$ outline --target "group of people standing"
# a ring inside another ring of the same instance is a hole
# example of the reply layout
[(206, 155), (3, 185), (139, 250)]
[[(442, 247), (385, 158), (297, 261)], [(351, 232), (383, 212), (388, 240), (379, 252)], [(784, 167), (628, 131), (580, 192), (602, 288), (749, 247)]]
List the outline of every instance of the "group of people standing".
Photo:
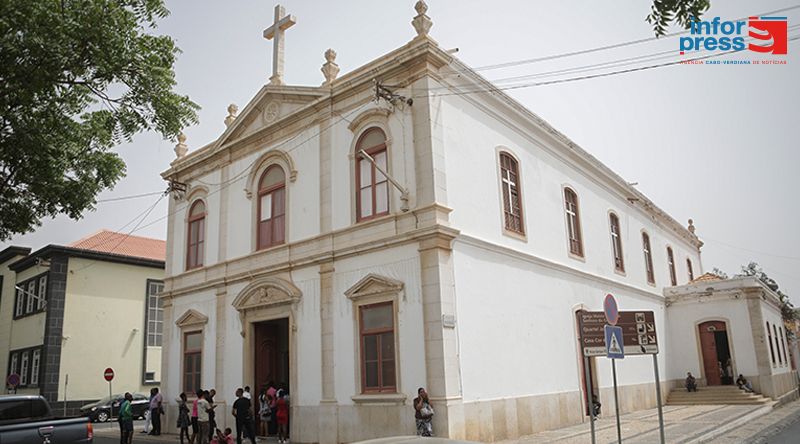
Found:
[[(195, 400), (189, 405), (187, 393), (181, 393), (178, 399), (178, 413), (177, 426), (179, 430), (181, 444), (184, 444), (184, 436), (189, 444), (233, 444), (233, 437), (231, 429), (227, 428), (223, 431), (217, 428), (214, 398), (216, 390), (197, 390)], [(285, 389), (278, 389), (271, 383), (262, 389), (259, 398), (259, 408), (260, 430), (262, 435), (273, 435), (277, 433), (279, 443), (288, 443), (289, 398)], [(243, 439), (249, 439), (252, 444), (256, 444), (256, 433), (254, 409), (250, 387), (246, 386), (235, 390), (236, 399), (233, 403), (231, 413), (235, 419), (237, 444), (241, 444)], [(191, 427), (192, 433), (188, 433)]]

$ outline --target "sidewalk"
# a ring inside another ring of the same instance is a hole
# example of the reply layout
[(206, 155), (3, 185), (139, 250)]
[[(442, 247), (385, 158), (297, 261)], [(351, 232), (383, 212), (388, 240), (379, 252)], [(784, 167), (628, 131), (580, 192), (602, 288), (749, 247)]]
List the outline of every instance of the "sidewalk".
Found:
[[(771, 418), (765, 415), (773, 411), (772, 403), (765, 406), (741, 405), (666, 406), (663, 407), (666, 442), (688, 444), (716, 441), (720, 435), (755, 422), (757, 418)], [(622, 440), (626, 443), (659, 443), (658, 413), (656, 408), (627, 414), (621, 417)], [(556, 430), (543, 432), (516, 440), (504, 441), (505, 444), (553, 443), (566, 444), (571, 443), (582, 444), (591, 443), (590, 426), (588, 422), (583, 424)], [(616, 422), (614, 416), (607, 416), (595, 422), (596, 443), (608, 444), (617, 442)], [(736, 438), (731, 437), (720, 442), (735, 442)]]

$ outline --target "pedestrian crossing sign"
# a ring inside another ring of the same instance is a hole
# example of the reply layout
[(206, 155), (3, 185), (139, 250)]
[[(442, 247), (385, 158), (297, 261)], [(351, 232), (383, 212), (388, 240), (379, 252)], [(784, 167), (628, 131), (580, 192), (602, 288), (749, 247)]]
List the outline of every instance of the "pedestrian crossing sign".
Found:
[(623, 332), (622, 327), (620, 327), (609, 325), (604, 325), (606, 352), (608, 358), (619, 359), (624, 359), (623, 336)]

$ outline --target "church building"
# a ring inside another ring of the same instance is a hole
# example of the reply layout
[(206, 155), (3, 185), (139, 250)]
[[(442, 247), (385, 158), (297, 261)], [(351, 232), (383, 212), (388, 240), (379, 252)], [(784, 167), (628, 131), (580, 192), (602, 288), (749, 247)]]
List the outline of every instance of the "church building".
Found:
[[(776, 400), (789, 391), (796, 373), (768, 339), (785, 341), (771, 291), (756, 282), (696, 282), (703, 271), (699, 239), (692, 224), (682, 225), (573, 141), (465, 65), (428, 35), (432, 25), (425, 2), (418, 1), (412, 23), (416, 36), (400, 47), (340, 77), (334, 50), (325, 51), (321, 86), (290, 85), (283, 76), (283, 38), (296, 19), (276, 6), (274, 23), (263, 35), (274, 42), (272, 77), (240, 112), (231, 104), (224, 133), (207, 145), (190, 150), (184, 136), (176, 147), (177, 157), (162, 175), (171, 185), (163, 310), (162, 389), (168, 400), (166, 424), (174, 428), (177, 394), (215, 387), (218, 423), (232, 425), (230, 407), (236, 387), (252, 386), (254, 396), (271, 381), (291, 393), (290, 440), (299, 443), (336, 443), (415, 433), (412, 402), (421, 386), (427, 389), (435, 411), (433, 426), (436, 436), (491, 442), (587, 421), (584, 374), (589, 373), (606, 412), (614, 412), (610, 363), (603, 357), (591, 358), (585, 370), (577, 323), (580, 311), (602, 311), (604, 296), (614, 294), (621, 310), (653, 310), (659, 337), (659, 385), (665, 397), (692, 370), (702, 385), (723, 383), (710, 360), (731, 359), (731, 369), (758, 379), (761, 393)], [(617, 362), (622, 412), (656, 407), (656, 389), (651, 356), (633, 356)], [(726, 338), (729, 354), (700, 350)], [(781, 361), (764, 358), (768, 347)]]

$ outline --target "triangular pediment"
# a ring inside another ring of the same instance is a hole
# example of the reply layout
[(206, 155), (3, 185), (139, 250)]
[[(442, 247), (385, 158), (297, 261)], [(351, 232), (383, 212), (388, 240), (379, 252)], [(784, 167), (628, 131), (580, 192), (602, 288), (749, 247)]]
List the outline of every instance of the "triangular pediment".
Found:
[(217, 140), (214, 145), (215, 150), (219, 147), (265, 128), (292, 114), (306, 105), (322, 96), (324, 92), (319, 88), (295, 86), (284, 86), (266, 85), (261, 89)]
[(262, 278), (254, 281), (244, 288), (235, 299), (232, 304), (237, 310), (242, 311), (278, 305), (289, 304), (299, 301), (302, 295), (301, 291), (292, 283), (283, 279), (277, 278)]
[(354, 300), (366, 297), (397, 293), (401, 291), (404, 285), (401, 281), (375, 274), (368, 274), (344, 293), (349, 299)]
[(208, 322), (208, 317), (194, 309), (189, 309), (182, 315), (176, 320), (175, 324), (179, 327), (184, 328), (184, 327), (204, 325)]

